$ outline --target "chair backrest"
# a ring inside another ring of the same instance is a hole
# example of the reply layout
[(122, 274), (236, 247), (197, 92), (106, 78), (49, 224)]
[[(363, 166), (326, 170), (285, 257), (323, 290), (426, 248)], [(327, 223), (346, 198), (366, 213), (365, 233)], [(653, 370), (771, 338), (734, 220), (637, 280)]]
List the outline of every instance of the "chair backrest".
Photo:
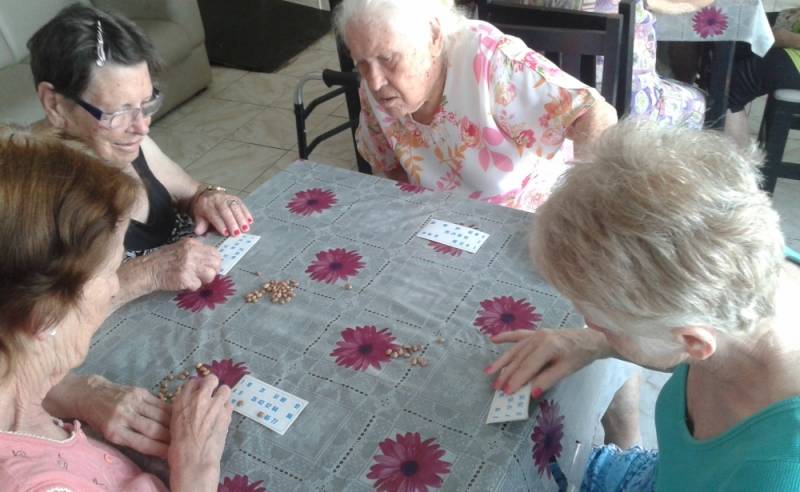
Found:
[(478, 18), (494, 25), (504, 33), (520, 38), (531, 48), (544, 54), (565, 71), (588, 85), (596, 87), (596, 61), (599, 56), (603, 57), (603, 71), (599, 90), (607, 101), (615, 107), (620, 117), (628, 112), (631, 96), (634, 23), (631, 0), (620, 0), (620, 14), (605, 14), (553, 8), (530, 6), (502, 0), (478, 0)]

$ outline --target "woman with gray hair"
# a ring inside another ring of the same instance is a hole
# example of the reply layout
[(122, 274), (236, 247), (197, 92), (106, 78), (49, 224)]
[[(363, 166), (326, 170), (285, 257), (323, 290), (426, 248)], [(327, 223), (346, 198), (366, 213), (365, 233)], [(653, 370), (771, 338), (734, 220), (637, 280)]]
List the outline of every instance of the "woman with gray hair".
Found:
[[(132, 214), (132, 220), (125, 238), (125, 249), (129, 259), (120, 268), (120, 292), (114, 302), (117, 306), (154, 291), (194, 290), (213, 280), (219, 270), (220, 257), (215, 248), (185, 237), (188, 233), (203, 234), (213, 229), (223, 236), (235, 236), (248, 231), (253, 217), (238, 197), (227, 194), (224, 189), (199, 183), (167, 156), (148, 135), (151, 119), (161, 106), (162, 96), (153, 78), (158, 74), (161, 63), (153, 45), (138, 26), (124, 17), (86, 5), (74, 4), (64, 9), (34, 34), (28, 42), (35, 87), (46, 117), (40, 128), (82, 141), (107, 163), (133, 176), (143, 187)], [(194, 227), (184, 227), (184, 222), (192, 222)]]
[(657, 452), (606, 446), (594, 450), (584, 480), (584, 490), (800, 490), (800, 381), (796, 377), (800, 364), (797, 297), (800, 290), (800, 269), (783, 259), (783, 240), (777, 215), (767, 195), (759, 189), (761, 155), (754, 150), (742, 151), (722, 136), (688, 130), (668, 130), (626, 122), (607, 131), (598, 141), (589, 165), (572, 167), (546, 203), (538, 211), (532, 247), (534, 262), (545, 279), (574, 302), (590, 329), (507, 333), (494, 338), (495, 343), (516, 343), (486, 370), (490, 375), (499, 372), (498, 383), (512, 391), (531, 380), (537, 394), (597, 358), (615, 357), (674, 373), (660, 393), (656, 407)]
[(614, 110), (597, 92), (557, 68), (543, 56), (531, 50), (519, 39), (505, 35), (488, 23), (468, 20), (456, 11), (451, 0), (345, 0), (335, 9), (334, 26), (345, 43), (362, 78), (360, 123), (357, 134), (358, 150), (378, 174), (431, 189), (457, 192), (491, 203), (533, 212), (544, 200), (566, 166), (562, 148), (568, 138), (574, 141), (578, 158), (588, 142), (617, 119)]

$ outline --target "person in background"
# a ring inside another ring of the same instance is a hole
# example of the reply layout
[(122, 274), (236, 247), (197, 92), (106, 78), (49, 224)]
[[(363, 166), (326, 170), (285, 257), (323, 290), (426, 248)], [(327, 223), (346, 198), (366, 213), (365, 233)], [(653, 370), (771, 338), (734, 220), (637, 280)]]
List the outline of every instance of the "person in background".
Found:
[[(705, 94), (692, 85), (663, 77), (656, 72), (656, 28), (657, 16), (685, 14), (702, 8), (712, 3), (712, 0), (634, 0), (635, 31), (633, 53), (632, 91), (630, 106), (630, 117), (657, 122), (674, 127), (703, 128), (706, 108)], [(605, 13), (618, 13), (619, 0), (585, 0), (582, 5), (583, 10)]]
[(456, 192), (485, 202), (533, 212), (548, 197), (551, 188), (566, 167), (563, 148), (568, 140), (573, 140), (578, 161), (587, 144), (616, 120), (616, 112), (597, 92), (559, 69), (542, 55), (529, 49), (521, 40), (503, 34), (488, 23), (468, 20), (454, 9), (452, 0), (345, 0), (334, 10), (334, 28), (344, 41), (361, 76), (361, 116), (356, 138), (360, 152), (377, 174), (430, 189)]
[[(123, 252), (123, 240), (139, 189), (135, 178), (61, 141), (0, 129), (0, 279), (0, 402), (0, 482), (4, 491), (167, 491), (160, 479), (145, 473), (115, 448), (86, 436), (79, 421), (64, 422), (50, 411), (44, 396), (86, 358), (92, 336), (113, 308), (113, 298), (119, 288), (118, 270)], [(170, 467), (170, 488), (174, 491), (216, 491), (219, 479), (220, 462), (232, 413), (229, 390), (212, 375), (190, 380), (183, 387), (171, 408), (160, 405), (156, 398), (144, 402), (154, 420), (167, 421), (169, 428), (160, 427), (156, 430), (169, 445), (163, 452)], [(62, 400), (80, 406), (85, 393), (76, 393)]]
[(725, 133), (729, 135), (742, 147), (750, 146), (752, 139), (750, 134), (745, 106), (758, 97), (780, 89), (789, 89), (800, 90), (800, 8), (791, 8), (783, 11), (778, 15), (773, 27), (775, 43), (763, 58), (752, 54), (735, 64), (730, 84), (729, 107), (725, 123)]
[(762, 155), (752, 147), (743, 150), (723, 135), (626, 121), (603, 133), (586, 165), (571, 167), (548, 201), (539, 210), (530, 250), (539, 273), (583, 313), (588, 329), (519, 331), (496, 335), (494, 342), (515, 344), (485, 370), (489, 374), (498, 374), (497, 383), (513, 392), (530, 380), (539, 394), (576, 370), (599, 358), (615, 357), (673, 374), (659, 395), (655, 411), (658, 452), (634, 447), (626, 451), (612, 445), (594, 448), (581, 490), (594, 491), (630, 491), (743, 490), (794, 491), (800, 489), (800, 390), (800, 335), (796, 327), (800, 312), (796, 300), (800, 290), (800, 268), (784, 259), (784, 243), (777, 214), (767, 194), (759, 189)]

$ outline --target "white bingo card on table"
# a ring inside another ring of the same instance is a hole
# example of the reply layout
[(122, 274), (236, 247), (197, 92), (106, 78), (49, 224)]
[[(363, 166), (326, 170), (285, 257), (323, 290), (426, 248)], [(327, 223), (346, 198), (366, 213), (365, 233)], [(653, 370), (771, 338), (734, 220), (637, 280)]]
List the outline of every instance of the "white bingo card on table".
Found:
[(235, 411), (282, 435), (284, 434), (307, 405), (307, 401), (266, 383), (250, 375), (246, 375), (232, 388), (231, 403)]
[(247, 234), (241, 234), (240, 236), (230, 237), (224, 240), (218, 247), (218, 249), (222, 258), (221, 261), (220, 274), (225, 275), (231, 270), (261, 237), (257, 235)]

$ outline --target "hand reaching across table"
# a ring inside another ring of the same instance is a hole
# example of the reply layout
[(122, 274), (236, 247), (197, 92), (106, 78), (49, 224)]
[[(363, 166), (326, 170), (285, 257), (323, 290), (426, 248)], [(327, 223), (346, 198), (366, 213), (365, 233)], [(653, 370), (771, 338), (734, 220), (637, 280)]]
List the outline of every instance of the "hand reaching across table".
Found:
[(528, 382), (532, 382), (532, 396), (536, 398), (556, 384), (560, 380), (596, 360), (614, 355), (603, 335), (592, 330), (556, 330), (543, 329), (535, 331), (519, 330), (502, 333), (491, 338), (494, 343), (515, 343), (503, 355), (484, 370), (488, 375), (499, 374), (492, 386), (496, 389), (501, 389), (508, 394), (513, 393)]

